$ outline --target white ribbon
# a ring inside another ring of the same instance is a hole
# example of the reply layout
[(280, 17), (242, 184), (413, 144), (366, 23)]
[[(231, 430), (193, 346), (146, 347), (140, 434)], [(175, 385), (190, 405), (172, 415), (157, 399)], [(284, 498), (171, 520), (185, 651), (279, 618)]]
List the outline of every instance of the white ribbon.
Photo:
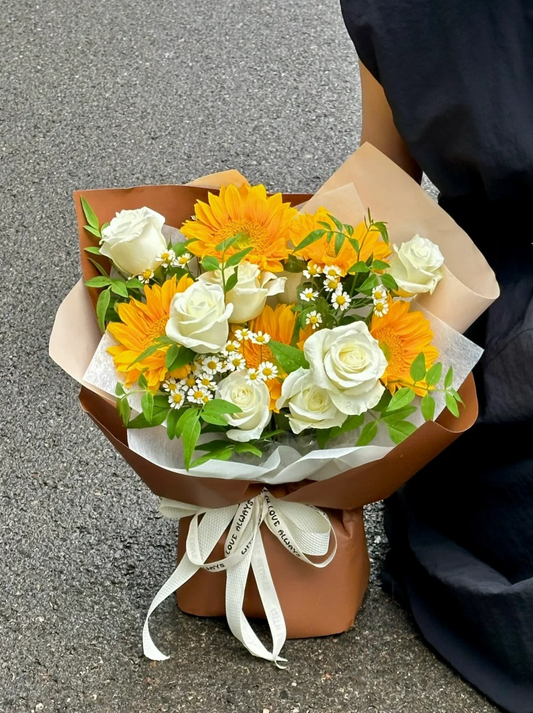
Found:
[[(185, 583), (201, 568), (210, 572), (227, 571), (225, 604), (227, 621), (232, 632), (252, 655), (271, 661), (281, 668), (280, 662), (286, 662), (279, 655), (286, 639), (286, 626), (267, 560), (260, 529), (263, 522), (290, 553), (312, 566), (320, 568), (327, 566), (336, 554), (337, 542), (335, 533), (327, 514), (312, 506), (276, 499), (265, 488), (259, 495), (243, 503), (222, 508), (212, 509), (165, 499), (161, 500), (160, 513), (167, 518), (176, 520), (192, 516), (186, 543), (186, 552), (172, 575), (161, 588), (150, 605), (143, 629), (143, 653), (152, 660), (165, 660), (169, 657), (162, 654), (152, 641), (148, 624), (150, 616), (159, 605)], [(272, 652), (265, 647), (252, 629), (243, 611), (243, 602), (250, 566), (253, 571), (261, 601), (265, 611), (272, 638)], [(220, 538), (229, 527), (224, 548), (224, 558), (215, 562), (206, 562)], [(334, 545), (329, 556), (319, 564), (306, 556), (324, 556), (328, 553), (331, 533), (334, 539)]]

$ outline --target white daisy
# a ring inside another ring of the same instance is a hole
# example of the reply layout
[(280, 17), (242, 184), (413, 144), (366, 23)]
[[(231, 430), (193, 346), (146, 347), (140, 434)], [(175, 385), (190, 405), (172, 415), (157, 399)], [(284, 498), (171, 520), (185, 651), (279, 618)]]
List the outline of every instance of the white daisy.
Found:
[(341, 280), (340, 276), (335, 275), (327, 278), (324, 283), (324, 287), (327, 292), (336, 292), (341, 285)]
[(306, 269), (303, 272), (303, 276), (308, 279), (311, 279), (320, 275), (323, 269), (322, 266), (312, 262), (309, 262)]
[(317, 329), (323, 320), (322, 315), (315, 310), (314, 310), (308, 314), (305, 321), (306, 325), (311, 325), (313, 329)]
[(196, 382), (196, 376), (192, 373), (185, 378), (181, 380), (180, 379), (179, 386), (180, 388), (185, 390), (186, 391), (191, 388), (195, 386)]
[(331, 299), (333, 306), (343, 311), (349, 308), (351, 300), (349, 294), (345, 292), (341, 289), (336, 292), (332, 294)]
[(211, 374), (221, 373), (222, 369), (222, 362), (220, 358), (216, 356), (212, 355), (203, 358), (203, 368), (206, 373)]
[(162, 267), (167, 268), (174, 264), (176, 257), (175, 253), (173, 249), (169, 248), (169, 249), (165, 251), (158, 257), (158, 261), (159, 261)]
[(234, 371), (239, 370), (246, 368), (246, 362), (242, 355), (238, 353), (235, 353), (228, 358), (228, 367), (230, 371)]
[(176, 266), (183, 267), (185, 267), (187, 264), (192, 258), (192, 254), (188, 253), (190, 252), (186, 252), (176, 258), (172, 264)]
[(342, 276), (342, 269), (336, 265), (328, 265), (324, 267), (322, 271), (325, 277), (329, 278), (340, 277)]
[(140, 282), (144, 284), (148, 284), (150, 280), (154, 277), (154, 273), (152, 269), (148, 269), (144, 271), (142, 271), (144, 272), (137, 276), (137, 278)]
[(266, 361), (259, 364), (258, 371), (265, 381), (276, 378), (278, 375), (278, 369), (272, 362)]
[(257, 381), (262, 381), (264, 380), (258, 369), (252, 368), (250, 368), (246, 376), (246, 381), (250, 382)]
[(197, 385), (188, 391), (187, 400), (192, 403), (204, 404), (213, 398), (212, 394), (206, 389)]
[(240, 342), (241, 342), (252, 339), (253, 335), (253, 332), (247, 328), (243, 327), (235, 331), (235, 336), (239, 343)]
[(314, 301), (318, 296), (318, 292), (317, 292), (311, 288), (306, 288), (300, 293), (300, 297), (303, 301), (308, 302)]
[(252, 333), (251, 341), (256, 344), (261, 345), (266, 344), (270, 341), (271, 337), (268, 333), (264, 333), (261, 331), (256, 332), (258, 333)]
[(388, 290), (380, 284), (379, 286), (372, 289), (372, 298), (375, 306), (379, 301), (379, 303), (386, 302), (388, 294)]
[(378, 317), (382, 317), (388, 313), (389, 309), (389, 307), (388, 302), (384, 301), (383, 302), (377, 301), (374, 304), (374, 314)]
[(180, 391), (176, 389), (171, 392), (168, 397), (168, 400), (171, 408), (178, 409), (184, 404), (185, 399), (185, 395)]
[(221, 353), (225, 356), (231, 356), (237, 352), (240, 352), (241, 347), (241, 343), (239, 341), (231, 340), (226, 343), (226, 344), (223, 348)]
[(173, 377), (168, 377), (163, 383), (163, 389), (168, 392), (173, 392), (177, 390), (178, 389), (178, 385), (176, 381)]
[(203, 373), (203, 375), (196, 379), (196, 386), (205, 389), (212, 390), (216, 390), (216, 383), (212, 379), (210, 374)]

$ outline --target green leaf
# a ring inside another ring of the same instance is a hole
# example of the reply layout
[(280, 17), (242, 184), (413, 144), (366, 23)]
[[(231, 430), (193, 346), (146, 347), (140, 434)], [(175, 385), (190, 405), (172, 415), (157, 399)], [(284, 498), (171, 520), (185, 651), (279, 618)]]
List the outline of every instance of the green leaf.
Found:
[(445, 396), (446, 405), (448, 409), (455, 417), (459, 417), (459, 410), (458, 405), (453, 395), (447, 392)]
[(105, 222), (100, 228), (101, 233), (102, 232), (109, 226), (109, 222)]
[(192, 469), (204, 464), (209, 461), (213, 459), (225, 461), (229, 460), (229, 459), (234, 452), (230, 444), (224, 448), (217, 451), (208, 453), (193, 461), (190, 467)]
[(358, 439), (355, 445), (358, 447), (368, 445), (375, 437), (377, 435), (378, 427), (377, 421), (371, 421), (364, 426)]
[(349, 237), (352, 237), (354, 232), (354, 228), (352, 225), (348, 224), (345, 224), (343, 225), (344, 231)]
[(220, 426), (227, 426), (228, 423), (224, 416), (214, 413), (209, 413), (201, 412), (200, 416), (203, 421), (210, 424)]
[(131, 278), (124, 284), (126, 284), (126, 288), (129, 290), (138, 289), (144, 289), (144, 286), (142, 282), (137, 278)]
[(426, 369), (425, 356), (423, 352), (420, 352), (417, 356), (411, 365), (410, 369), (410, 373), (411, 377), (415, 383), (421, 381), (425, 378), (426, 374)]
[(85, 247), (84, 250), (85, 251), (92, 254), (100, 255), (100, 250), (98, 246), (88, 246), (90, 247)]
[(224, 240), (217, 245), (216, 244), (215, 250), (224, 252), (231, 247), (240, 240), (246, 236), (241, 232), (231, 237)]
[(128, 291), (125, 282), (121, 280), (117, 279), (112, 280), (111, 290), (116, 294), (122, 297), (128, 298)]
[(101, 238), (101, 234), (99, 230), (89, 225), (84, 225), (84, 229), (91, 234), (100, 239)]
[(335, 254), (338, 255), (344, 243), (345, 237), (343, 233), (339, 232), (338, 232), (335, 237)]
[(207, 256), (202, 259), (201, 264), (204, 270), (208, 271), (212, 271), (220, 269), (220, 265), (219, 260), (215, 257)]
[(364, 413), (359, 415), (352, 415), (347, 418), (341, 426), (330, 429), (330, 439), (334, 439), (343, 434), (351, 431), (356, 430), (361, 427), (364, 422), (365, 418)]
[(399, 444), (409, 436), (416, 431), (416, 426), (408, 421), (396, 421), (392, 423), (387, 423), (387, 427), (390, 438), (395, 444)]
[(151, 391), (146, 391), (143, 395), (141, 403), (142, 408), (142, 412), (149, 423), (151, 423), (153, 417), (154, 407), (154, 397)]
[(415, 396), (415, 392), (408, 387), (404, 387), (395, 392), (391, 400), (387, 409), (387, 412), (394, 411), (409, 405), (413, 400)]
[(368, 277), (358, 289), (361, 292), (371, 292), (371, 290), (379, 285), (379, 280), (375, 274), (370, 274)]
[(135, 429), (155, 427), (160, 425), (164, 422), (166, 417), (168, 413), (168, 409), (162, 409), (160, 410), (154, 410), (151, 422), (148, 422), (145, 417), (142, 413), (137, 416), (131, 421), (127, 425), (127, 429)]
[(349, 238), (349, 241), (353, 248), (354, 248), (355, 252), (359, 253), (360, 251), (360, 246), (359, 242), (355, 239), (353, 238)]
[(372, 269), (375, 270), (385, 270), (389, 268), (390, 267), (389, 263), (385, 262), (381, 260), (373, 260), (372, 265)]
[(301, 367), (305, 368), (309, 368), (309, 364), (305, 358), (304, 353), (295, 347), (289, 346), (282, 343), (271, 340), (268, 344), (268, 346), (283, 370), (288, 374), (296, 370)]
[(373, 224), (375, 228), (377, 228), (381, 235), (381, 236), (386, 244), (389, 244), (390, 241), (387, 227), (385, 222), (377, 222)]
[(165, 366), (168, 371), (171, 371), (170, 367), (171, 367), (174, 361), (178, 356), (180, 347), (176, 344), (172, 344), (169, 348), (166, 353), (165, 358)]
[(170, 408), (167, 418), (167, 434), (170, 440), (175, 439), (176, 435), (177, 425), (183, 411), (182, 409)]
[(198, 420), (200, 412), (198, 408), (190, 407), (185, 409), (180, 417), (176, 426), (176, 437), (179, 438), (181, 437), (184, 429), (188, 422)]
[(184, 461), (186, 469), (189, 470), (194, 452), (201, 432), (201, 426), (199, 420), (200, 415), (198, 410), (192, 411), (193, 416), (188, 419), (183, 426), (182, 435)]
[(450, 367), (446, 374), (445, 378), (444, 385), (446, 389), (452, 387), (453, 381), (454, 372), (453, 371), (453, 367)]
[(131, 413), (131, 408), (128, 401), (126, 397), (122, 397), (117, 403), (118, 412), (122, 419), (124, 426), (128, 426), (129, 421)]
[(142, 372), (137, 381), (139, 387), (144, 390), (148, 388), (148, 384), (146, 378)]
[(155, 353), (159, 349), (163, 346), (169, 344), (174, 344), (175, 342), (171, 339), (165, 336), (162, 336), (155, 339), (153, 343), (136, 358), (128, 367), (130, 368), (135, 364), (141, 361)]
[(452, 388), (450, 388), (450, 393), (454, 396), (455, 400), (463, 405), (464, 405), (464, 402), (462, 398), (456, 389)]
[(421, 409), (423, 417), (427, 421), (434, 419), (435, 411), (435, 399), (428, 393), (422, 398), (421, 405)]
[(381, 274), (381, 279), (383, 286), (393, 292), (397, 292), (399, 288), (397, 283), (393, 276), (388, 273)]
[(316, 436), (317, 443), (320, 449), (324, 449), (331, 437), (331, 429), (317, 429)]
[(261, 450), (256, 446), (250, 443), (238, 443), (238, 442), (233, 445), (236, 453), (249, 453), (258, 457), (260, 457), (263, 455)]
[(96, 307), (96, 314), (98, 323), (102, 332), (105, 332), (105, 316), (111, 299), (110, 288), (102, 291), (99, 295)]
[(104, 267), (99, 263), (91, 258), (88, 258), (89, 262), (95, 267), (100, 274), (101, 275), (108, 278), (108, 274)]
[(295, 253), (304, 248), (312, 244), (323, 237), (327, 230), (320, 229), (316, 229), (310, 233), (294, 248), (293, 253)]
[(343, 224), (336, 218), (331, 214), (328, 214), (329, 219), (334, 223), (338, 231), (342, 233), (344, 228)]
[(318, 221), (318, 224), (325, 228), (326, 231), (330, 231), (331, 229), (331, 224), (325, 221)]
[(237, 267), (234, 272), (228, 279), (225, 286), (226, 293), (231, 291), (236, 285), (238, 281), (238, 267)]
[(361, 273), (367, 273), (369, 272), (369, 268), (365, 261), (359, 261), (358, 262), (351, 266), (348, 271), (350, 274)]
[(385, 411), (389, 405), (392, 398), (391, 393), (386, 389), (383, 393), (378, 404), (371, 410), (380, 412)]
[(115, 395), (119, 396), (123, 396), (125, 395), (125, 391), (122, 383), (118, 382), (117, 381), (115, 388)]
[(99, 288), (106, 287), (112, 284), (111, 278), (104, 276), (98, 276), (85, 281), (85, 286), (90, 287)]
[(82, 195), (81, 202), (82, 208), (86, 219), (89, 225), (97, 230), (99, 229), (99, 223), (98, 219), (86, 199)]
[(253, 250), (253, 246), (250, 246), (230, 256), (225, 263), (224, 268), (231, 267), (238, 265), (243, 259), (247, 255)]
[(233, 414), (238, 413), (242, 411), (242, 409), (231, 402), (223, 399), (214, 399), (209, 401), (205, 404), (203, 408), (203, 412), (215, 413), (219, 415), (224, 414)]
[(292, 273), (299, 273), (303, 272), (306, 268), (306, 262), (297, 258), (294, 254), (290, 254), (287, 260), (284, 264), (285, 271)]
[(440, 381), (442, 374), (442, 363), (438, 362), (431, 367), (428, 371), (426, 377), (426, 381), (429, 386), (435, 385)]
[(407, 406), (402, 408), (391, 411), (388, 411), (383, 415), (382, 420), (386, 423), (392, 423), (396, 421), (400, 421), (404, 420), (419, 410), (416, 406)]

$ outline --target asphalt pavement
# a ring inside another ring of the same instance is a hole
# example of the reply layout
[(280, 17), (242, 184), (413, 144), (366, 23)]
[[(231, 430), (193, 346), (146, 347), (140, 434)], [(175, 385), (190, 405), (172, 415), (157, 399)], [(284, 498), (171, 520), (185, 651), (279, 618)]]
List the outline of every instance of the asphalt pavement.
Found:
[(288, 642), (284, 649), (290, 665), (284, 672), (248, 655), (220, 620), (203, 620), (180, 614), (169, 600), (159, 611), (152, 626), (156, 641), (172, 658), (157, 665), (142, 657), (141, 626), (152, 596), (173, 569), (176, 541), (175, 529), (157, 516), (157, 501), (78, 407), (77, 386), (47, 358), (48, 340), (56, 309), (80, 274), (72, 193), (75, 189), (183, 182), (216, 170), (236, 167), (252, 182), (288, 192), (314, 191), (358, 145), (360, 100), (355, 53), (343, 25), (337, 0), (298, 3), (294, 0), (151, 0), (19, 0), (2, 4), (0, 30), (2, 52), (0, 82), (0, 274), (2, 278), (0, 456), (1, 482), (0, 713), (143, 711), (277, 713), (488, 713), (496, 710), (425, 646), (407, 614), (380, 589), (377, 574), (386, 548), (379, 505), (367, 509), (368, 534), (373, 563), (372, 583), (354, 628), (341, 636)]

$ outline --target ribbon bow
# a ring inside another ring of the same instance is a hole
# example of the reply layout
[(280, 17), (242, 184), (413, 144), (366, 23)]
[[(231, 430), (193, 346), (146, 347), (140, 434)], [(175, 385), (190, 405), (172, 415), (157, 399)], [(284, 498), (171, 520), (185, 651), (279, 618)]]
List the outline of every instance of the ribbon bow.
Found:
[[(336, 536), (327, 514), (312, 506), (276, 499), (265, 488), (258, 496), (237, 505), (212, 509), (165, 499), (161, 500), (160, 512), (166, 518), (176, 520), (192, 516), (186, 543), (186, 552), (173, 574), (161, 588), (150, 605), (143, 629), (143, 653), (152, 660), (164, 660), (168, 659), (154, 644), (149, 631), (149, 618), (155, 609), (186, 582), (201, 568), (213, 572), (227, 570), (225, 605), (227, 621), (231, 631), (252, 655), (271, 661), (281, 668), (280, 663), (287, 661), (279, 656), (286, 639), (286, 626), (267, 560), (260, 529), (263, 522), (290, 553), (312, 566), (320, 568), (327, 566), (336, 554), (337, 545)], [(251, 627), (243, 611), (243, 600), (250, 567), (253, 571), (272, 637), (272, 652), (263, 645)], [(211, 563), (206, 562), (220, 538), (228, 528), (223, 559)], [(324, 556), (328, 553), (331, 533), (335, 542), (331, 554), (320, 563), (309, 560), (307, 556)]]

